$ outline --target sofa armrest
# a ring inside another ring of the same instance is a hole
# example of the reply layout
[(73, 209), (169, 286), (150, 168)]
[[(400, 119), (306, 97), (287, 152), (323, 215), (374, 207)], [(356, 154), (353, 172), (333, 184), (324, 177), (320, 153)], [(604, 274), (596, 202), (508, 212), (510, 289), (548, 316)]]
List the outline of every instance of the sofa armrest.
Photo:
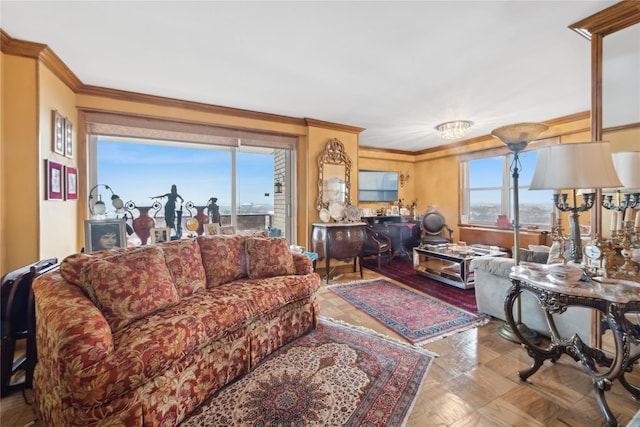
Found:
[(100, 311), (80, 288), (64, 280), (59, 272), (39, 276), (33, 283), (36, 309), (36, 328), (38, 363), (42, 363), (56, 379), (60, 375), (65, 375), (72, 371), (77, 371), (92, 365), (105, 358), (114, 348), (113, 338), (110, 327)]
[(310, 274), (314, 272), (313, 268), (313, 264), (310, 258), (302, 253), (292, 252), (294, 262), (296, 271), (295, 275), (305, 275)]
[(512, 258), (494, 257), (479, 257), (472, 260), (470, 264), (470, 271), (476, 271), (481, 270), (499, 276), (508, 278), (515, 263)]

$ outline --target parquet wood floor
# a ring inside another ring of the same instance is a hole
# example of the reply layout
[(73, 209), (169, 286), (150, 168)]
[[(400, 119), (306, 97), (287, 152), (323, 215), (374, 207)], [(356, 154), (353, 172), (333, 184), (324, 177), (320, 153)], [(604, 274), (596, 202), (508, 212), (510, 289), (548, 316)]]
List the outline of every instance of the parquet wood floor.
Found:
[[(442, 426), (459, 427), (509, 427), (513, 426), (542, 427), (593, 427), (606, 426), (597, 404), (591, 381), (580, 366), (566, 355), (554, 364), (547, 363), (526, 382), (519, 381), (516, 372), (530, 366), (531, 360), (522, 347), (499, 338), (498, 331), (502, 321), (493, 320), (488, 324), (422, 346), (439, 355), (432, 365), (407, 423), (408, 427)], [(321, 315), (367, 327), (381, 333), (400, 339), (395, 333), (333, 294), (323, 286), (319, 294)], [(0, 425), (4, 427), (14, 426), (39, 425), (31, 407), (25, 403), (20, 392), (15, 392), (0, 400)], [(634, 400), (619, 383), (614, 383), (611, 390), (606, 393), (607, 401), (622, 426), (626, 426), (640, 408), (640, 403)], [(348, 273), (332, 283), (340, 283), (360, 279), (359, 274)], [(640, 365), (627, 378), (634, 384), (640, 384)], [(365, 269), (365, 280), (379, 277), (376, 273)], [(33, 394), (29, 389), (25, 394), (30, 401)]]

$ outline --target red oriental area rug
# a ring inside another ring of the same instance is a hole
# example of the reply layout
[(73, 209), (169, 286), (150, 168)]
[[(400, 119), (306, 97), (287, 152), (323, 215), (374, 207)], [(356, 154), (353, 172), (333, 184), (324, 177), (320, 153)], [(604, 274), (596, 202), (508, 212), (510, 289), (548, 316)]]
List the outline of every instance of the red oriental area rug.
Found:
[(181, 426), (390, 426), (404, 426), (435, 355), (419, 348), (383, 337), (346, 324), (322, 319), (316, 329), (277, 351), (261, 362), (248, 374), (214, 394), (189, 416)]
[(422, 344), (454, 334), (484, 324), (489, 320), (486, 316), (474, 314), (445, 303), (397, 285), (384, 279), (373, 279), (375, 280), (358, 281), (346, 284), (329, 286), (328, 289), (367, 314), (404, 337), (413, 344)]
[(384, 262), (381, 269), (377, 269), (377, 261), (369, 259), (363, 260), (363, 266), (378, 273), (419, 291), (427, 294), (437, 299), (472, 313), (478, 314), (475, 296), (475, 289), (463, 289), (431, 279), (427, 277), (417, 274), (414, 269), (412, 261), (401, 258), (394, 258), (390, 264)]

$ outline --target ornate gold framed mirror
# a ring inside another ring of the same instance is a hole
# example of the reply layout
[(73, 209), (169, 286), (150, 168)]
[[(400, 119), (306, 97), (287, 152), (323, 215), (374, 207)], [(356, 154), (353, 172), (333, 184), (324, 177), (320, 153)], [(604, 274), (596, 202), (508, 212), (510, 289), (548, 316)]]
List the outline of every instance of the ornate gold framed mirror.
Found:
[(345, 206), (349, 204), (351, 199), (350, 193), (351, 183), (350, 177), (351, 173), (352, 162), (345, 150), (344, 146), (337, 138), (333, 138), (327, 144), (324, 151), (319, 155), (317, 161), (319, 174), (317, 208), (319, 210), (325, 209), (331, 204), (336, 202)]

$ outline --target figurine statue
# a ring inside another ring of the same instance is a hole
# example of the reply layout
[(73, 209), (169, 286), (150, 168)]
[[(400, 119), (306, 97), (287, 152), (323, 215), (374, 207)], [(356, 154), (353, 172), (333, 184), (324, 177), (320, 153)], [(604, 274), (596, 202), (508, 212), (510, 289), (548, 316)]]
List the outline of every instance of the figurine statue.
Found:
[(176, 203), (177, 199), (180, 199), (181, 203), (185, 200), (178, 194), (176, 185), (174, 183), (171, 188), (171, 192), (160, 196), (150, 197), (153, 199), (158, 199), (162, 198), (167, 197), (167, 201), (164, 207), (164, 213), (166, 224), (166, 226), (176, 230), (175, 221), (176, 207)]
[(208, 214), (210, 218), (210, 222), (213, 224), (217, 224), (221, 225), (221, 220), (219, 210), (219, 206), (215, 203), (217, 202), (217, 198), (213, 197), (209, 199), (207, 207)]

